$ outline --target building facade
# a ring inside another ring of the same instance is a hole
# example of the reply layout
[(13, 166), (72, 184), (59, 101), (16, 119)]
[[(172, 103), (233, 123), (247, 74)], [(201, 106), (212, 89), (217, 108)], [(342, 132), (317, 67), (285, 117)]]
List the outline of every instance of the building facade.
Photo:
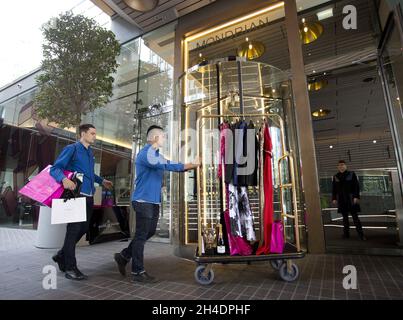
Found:
[[(194, 66), (246, 54), (249, 61), (273, 66), (283, 71), (290, 81), (297, 140), (295, 145), (300, 176), (301, 193), (298, 198), (301, 242), (311, 253), (344, 252), (402, 254), (400, 244), (403, 227), (402, 186), (402, 137), (403, 125), (401, 97), (403, 67), (402, 63), (403, 27), (400, 1), (345, 0), (335, 1), (313, 0), (280, 1), (230, 0), (202, 1), (162, 1), (152, 10), (143, 13), (130, 8), (125, 1), (111, 0), (92, 1), (112, 17), (112, 29), (122, 44), (112, 101), (83, 120), (95, 124), (100, 138), (96, 145), (97, 173), (111, 178), (115, 183), (115, 206), (127, 215), (130, 209), (130, 194), (134, 175), (133, 162), (136, 153), (145, 142), (145, 132), (150, 124), (159, 124), (165, 127), (170, 137), (163, 153), (173, 159), (183, 160), (187, 157), (180, 153), (179, 130), (186, 128), (187, 115), (182, 105), (192, 88), (197, 95), (197, 83), (189, 81), (189, 91), (184, 91), (183, 78)], [(34, 206), (25, 205), (16, 193), (28, 178), (52, 162), (62, 147), (74, 140), (73, 132), (45, 126), (36, 120), (32, 110), (32, 99), (35, 93), (35, 78), (39, 70), (0, 89), (1, 140), (0, 180), (2, 188), (1, 224), (35, 227), (36, 214)], [(189, 185), (198, 178), (193, 172), (181, 177), (173, 173), (166, 174), (162, 191), (163, 199), (157, 236), (158, 240), (176, 243), (178, 255), (191, 256), (196, 242), (192, 234), (199, 229), (191, 210), (197, 191)], [(331, 182), (339, 159), (345, 160), (350, 168), (358, 173), (362, 192), (362, 220), (369, 239), (366, 243), (353, 240), (347, 243), (340, 240), (341, 218), (330, 204)], [(105, 212), (105, 220), (119, 221), (116, 210), (109, 209), (110, 218)], [(250, 71), (250, 79), (259, 79), (259, 68)]]

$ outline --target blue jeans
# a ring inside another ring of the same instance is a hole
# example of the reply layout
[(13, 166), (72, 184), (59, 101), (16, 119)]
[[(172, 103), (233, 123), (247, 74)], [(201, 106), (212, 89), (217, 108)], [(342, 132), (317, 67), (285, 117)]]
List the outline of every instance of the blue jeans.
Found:
[(132, 258), (132, 273), (139, 273), (144, 271), (144, 246), (146, 241), (151, 238), (155, 234), (158, 222), (159, 216), (159, 205), (157, 204), (146, 203), (133, 201), (132, 206), (136, 213), (136, 229), (134, 238), (131, 242), (128, 247), (121, 251), (121, 255), (128, 261)]

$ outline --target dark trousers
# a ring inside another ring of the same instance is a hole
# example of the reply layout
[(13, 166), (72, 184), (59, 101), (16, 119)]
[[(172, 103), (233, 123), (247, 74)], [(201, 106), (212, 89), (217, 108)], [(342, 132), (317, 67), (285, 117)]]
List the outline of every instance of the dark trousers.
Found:
[(128, 261), (132, 258), (132, 273), (139, 273), (144, 271), (144, 246), (146, 241), (151, 238), (155, 234), (158, 222), (159, 216), (159, 205), (157, 204), (145, 203), (133, 201), (132, 206), (136, 213), (136, 229), (134, 238), (131, 242), (128, 247), (121, 251), (121, 255)]
[[(357, 210), (353, 208), (352, 208), (350, 212), (353, 219), (354, 223), (356, 227), (357, 233), (360, 235), (358, 236), (363, 236), (363, 231), (361, 222), (358, 216)], [(344, 212), (342, 213), (343, 219), (344, 231), (344, 235), (349, 236), (349, 230), (350, 232), (349, 223), (349, 212)]]
[(86, 210), (87, 218), (85, 222), (69, 223), (66, 229), (66, 234), (63, 247), (58, 253), (65, 261), (66, 270), (71, 270), (77, 266), (75, 251), (76, 246), (77, 242), (81, 239), (84, 234), (86, 234), (89, 228), (89, 223), (92, 215), (93, 207), (93, 197), (86, 197)]

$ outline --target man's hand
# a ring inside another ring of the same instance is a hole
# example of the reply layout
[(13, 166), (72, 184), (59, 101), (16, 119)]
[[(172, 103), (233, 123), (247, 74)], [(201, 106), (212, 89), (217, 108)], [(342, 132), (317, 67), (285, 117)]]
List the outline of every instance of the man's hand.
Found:
[(196, 167), (196, 168), (201, 166), (202, 164), (202, 159), (199, 155), (198, 157), (196, 157), (193, 163)]
[(358, 198), (354, 198), (353, 201), (354, 204), (359, 204), (359, 200), (360, 201)]
[(189, 163), (184, 166), (185, 171), (191, 170), (201, 166), (202, 165), (200, 156), (196, 157), (194, 161), (192, 162), (194, 163)]
[(76, 184), (72, 181), (70, 179), (64, 178), (62, 182), (64, 188), (72, 191), (75, 190), (76, 186)]
[(332, 203), (333, 205), (337, 205), (337, 200), (333, 200)]
[(106, 189), (111, 190), (113, 187), (113, 183), (111, 181), (104, 179), (102, 183), (102, 184)]

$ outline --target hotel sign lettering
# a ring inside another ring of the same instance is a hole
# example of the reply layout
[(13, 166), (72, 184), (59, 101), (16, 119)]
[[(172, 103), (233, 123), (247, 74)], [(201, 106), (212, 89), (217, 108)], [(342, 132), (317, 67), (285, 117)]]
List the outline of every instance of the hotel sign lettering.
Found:
[(199, 38), (189, 42), (189, 50), (193, 50), (208, 45), (210, 45), (216, 42), (232, 38), (261, 27), (266, 26), (271, 22), (284, 17), (284, 11), (282, 8), (277, 10), (273, 11), (243, 22), (224, 28), (212, 33), (210, 33), (201, 38)]

